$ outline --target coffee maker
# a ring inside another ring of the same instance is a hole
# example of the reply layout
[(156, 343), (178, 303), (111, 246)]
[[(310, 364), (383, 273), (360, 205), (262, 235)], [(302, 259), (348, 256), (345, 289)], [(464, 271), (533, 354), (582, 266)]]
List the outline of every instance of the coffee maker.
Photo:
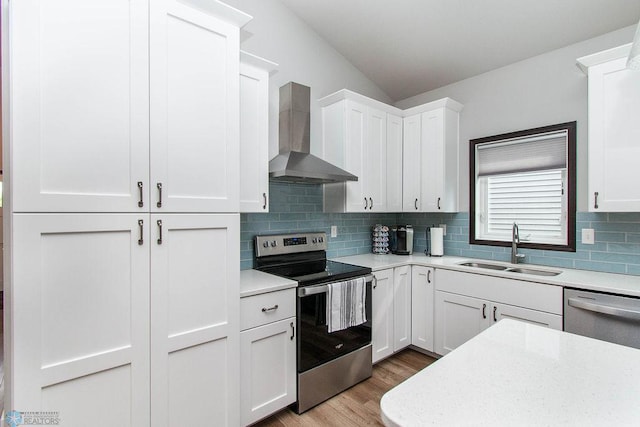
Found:
[(399, 255), (411, 255), (413, 250), (413, 230), (412, 225), (398, 225), (391, 228), (391, 237), (390, 241), (391, 245), (391, 253)]

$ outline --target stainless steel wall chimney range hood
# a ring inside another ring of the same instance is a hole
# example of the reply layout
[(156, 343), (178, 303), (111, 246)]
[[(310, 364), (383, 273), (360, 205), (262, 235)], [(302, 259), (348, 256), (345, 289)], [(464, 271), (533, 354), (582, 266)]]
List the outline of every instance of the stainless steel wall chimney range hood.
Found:
[(310, 87), (291, 82), (280, 88), (279, 129), (279, 154), (269, 162), (269, 176), (271, 180), (289, 182), (312, 184), (318, 184), (351, 181), (357, 181), (358, 177), (315, 156), (310, 153)]

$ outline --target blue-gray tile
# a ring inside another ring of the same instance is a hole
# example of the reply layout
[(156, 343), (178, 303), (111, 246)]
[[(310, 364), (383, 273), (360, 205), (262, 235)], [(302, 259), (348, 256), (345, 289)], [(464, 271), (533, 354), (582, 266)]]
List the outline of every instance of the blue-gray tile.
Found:
[(636, 275), (640, 275), (640, 265), (629, 264), (628, 266), (627, 264), (627, 269), (626, 273), (629, 274)]
[(612, 263), (637, 264), (640, 264), (640, 255), (622, 254), (617, 253), (599, 252), (591, 252), (591, 260), (596, 261), (600, 261)]
[(608, 222), (631, 222), (640, 223), (640, 212), (612, 212), (608, 214)]
[(626, 268), (625, 264), (620, 264), (604, 262), (589, 261), (575, 260), (575, 268), (580, 269), (596, 271), (608, 272), (613, 273), (626, 273)]
[(607, 221), (607, 215), (606, 213), (594, 212), (577, 212), (576, 215), (576, 220), (579, 221), (589, 221), (587, 222), (596, 221)]
[(574, 268), (574, 260), (570, 259), (548, 257), (532, 256), (530, 257), (526, 257), (524, 262), (527, 263), (545, 266), (557, 267), (562, 268)]

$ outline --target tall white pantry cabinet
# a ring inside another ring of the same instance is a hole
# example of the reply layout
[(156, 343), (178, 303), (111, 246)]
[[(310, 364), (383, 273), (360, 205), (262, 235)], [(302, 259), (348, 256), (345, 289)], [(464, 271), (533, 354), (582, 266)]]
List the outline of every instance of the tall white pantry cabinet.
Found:
[(2, 9), (3, 53), (3, 110), (5, 154), (5, 234), (10, 239), (5, 249), (5, 342), (6, 410), (57, 412), (65, 426), (239, 425), (239, 142), (239, 30), (251, 17), (219, 2), (196, 0), (4, 0)]

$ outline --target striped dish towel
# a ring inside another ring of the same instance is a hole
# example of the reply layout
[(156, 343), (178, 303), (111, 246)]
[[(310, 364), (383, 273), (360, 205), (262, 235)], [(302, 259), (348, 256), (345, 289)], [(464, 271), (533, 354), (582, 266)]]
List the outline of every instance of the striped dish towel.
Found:
[(329, 284), (328, 288), (326, 306), (326, 321), (329, 333), (342, 330), (350, 327), (359, 325), (367, 321), (365, 308), (366, 288), (366, 281), (364, 277), (360, 277), (355, 279)]

